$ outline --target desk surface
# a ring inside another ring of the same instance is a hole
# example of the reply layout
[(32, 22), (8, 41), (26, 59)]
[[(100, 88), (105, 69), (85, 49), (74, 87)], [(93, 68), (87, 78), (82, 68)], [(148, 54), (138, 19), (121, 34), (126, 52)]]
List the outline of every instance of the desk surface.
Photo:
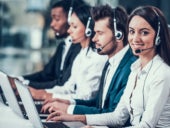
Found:
[(0, 120), (0, 128), (33, 128), (33, 126), (29, 121), (29, 120), (24, 119), (20, 117), (12, 111), (12, 109), (6, 106), (2, 103), (0, 101), (0, 115), (1, 113)]

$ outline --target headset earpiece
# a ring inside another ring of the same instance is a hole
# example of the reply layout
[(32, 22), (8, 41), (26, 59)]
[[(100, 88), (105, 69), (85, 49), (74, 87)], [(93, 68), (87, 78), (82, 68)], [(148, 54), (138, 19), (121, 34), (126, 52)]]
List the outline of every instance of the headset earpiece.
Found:
[(155, 44), (157, 47), (160, 43), (161, 42), (159, 34), (160, 34), (160, 21), (158, 21), (158, 29), (157, 34), (155, 40)]
[(155, 40), (155, 44), (156, 46), (160, 45), (161, 41), (160, 36), (160, 25), (159, 16), (156, 10), (154, 8), (153, 10), (157, 16), (158, 20), (158, 28)]
[(70, 25), (71, 16), (73, 9), (73, 7), (70, 7), (68, 14), (68, 20), (67, 20)]
[(123, 33), (121, 31), (117, 30), (117, 25), (115, 16), (116, 12), (115, 14), (115, 8), (114, 11), (114, 16), (113, 20), (114, 24), (114, 31), (116, 39), (118, 40), (122, 39), (123, 35)]
[(85, 32), (86, 37), (90, 37), (92, 33), (92, 29), (91, 31), (90, 26), (91, 17), (89, 17), (88, 20), (86, 27)]

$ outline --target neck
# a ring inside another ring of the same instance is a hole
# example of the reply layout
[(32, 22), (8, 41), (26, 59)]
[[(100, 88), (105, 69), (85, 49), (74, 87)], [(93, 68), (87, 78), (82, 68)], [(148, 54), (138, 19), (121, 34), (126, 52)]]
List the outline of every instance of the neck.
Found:
[(85, 48), (89, 46), (90, 42), (90, 38), (86, 38), (81, 42), (80, 43), (82, 48)]
[(110, 58), (116, 54), (124, 48), (123, 43), (119, 43), (121, 42), (117, 43), (117, 45), (115, 49), (114, 48), (110, 54), (108, 54), (109, 59)]
[(143, 56), (139, 56), (139, 57), (141, 60), (141, 68), (143, 68), (149, 61), (153, 59), (156, 54), (155, 52), (152, 54), (148, 55), (148, 54), (144, 56), (143, 54)]

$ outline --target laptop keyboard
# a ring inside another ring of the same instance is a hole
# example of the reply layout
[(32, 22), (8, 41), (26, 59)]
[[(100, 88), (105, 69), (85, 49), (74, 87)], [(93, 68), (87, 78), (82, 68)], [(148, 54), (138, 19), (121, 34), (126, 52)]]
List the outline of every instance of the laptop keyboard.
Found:
[(44, 128), (70, 128), (64, 124), (60, 122), (43, 122)]

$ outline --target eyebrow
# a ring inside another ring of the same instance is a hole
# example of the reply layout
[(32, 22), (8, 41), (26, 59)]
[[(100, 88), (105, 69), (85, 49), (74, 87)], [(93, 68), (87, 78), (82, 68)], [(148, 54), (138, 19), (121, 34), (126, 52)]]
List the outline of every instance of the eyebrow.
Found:
[[(140, 30), (146, 30), (150, 31), (150, 29), (146, 28), (140, 28)], [(129, 28), (134, 30), (134, 28), (130, 27)]]

